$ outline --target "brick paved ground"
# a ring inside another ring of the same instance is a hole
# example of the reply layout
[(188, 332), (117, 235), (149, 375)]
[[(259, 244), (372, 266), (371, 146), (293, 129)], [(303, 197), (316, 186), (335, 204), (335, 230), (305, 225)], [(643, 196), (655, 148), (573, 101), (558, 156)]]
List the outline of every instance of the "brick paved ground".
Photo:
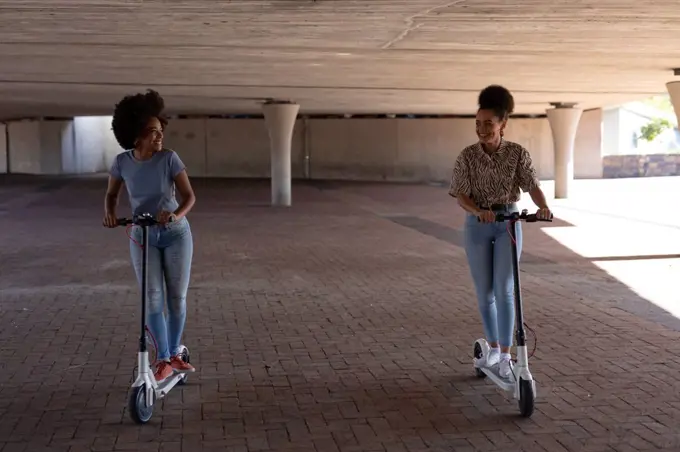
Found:
[[(132, 424), (124, 407), (135, 361), (139, 305), (123, 231), (100, 228), (104, 183), (101, 179), (61, 180), (14, 178), (0, 181), (0, 451), (334, 451), (603, 451), (680, 450), (677, 427), (680, 416), (678, 321), (534, 226), (525, 229), (524, 277), (527, 320), (538, 335), (538, 349), (531, 365), (538, 382), (537, 410), (531, 419), (519, 419), (516, 405), (490, 384), (472, 376), (471, 345), (481, 330), (460, 239), (461, 214), (439, 187), (320, 183), (294, 187), (294, 208), (270, 209), (267, 182), (194, 181), (199, 201), (191, 218), (196, 248), (186, 339), (199, 373), (191, 376), (187, 386), (174, 390), (145, 427)], [(587, 234), (596, 237), (594, 247), (612, 240), (612, 230), (598, 236), (594, 223), (612, 221), (611, 215), (581, 213), (564, 203), (557, 203), (574, 228), (559, 219), (547, 231), (563, 237), (569, 231), (591, 231), (571, 241), (582, 248)], [(642, 231), (654, 227), (666, 245), (677, 246), (677, 228), (627, 221), (617, 225)], [(635, 240), (640, 255), (657, 242)]]

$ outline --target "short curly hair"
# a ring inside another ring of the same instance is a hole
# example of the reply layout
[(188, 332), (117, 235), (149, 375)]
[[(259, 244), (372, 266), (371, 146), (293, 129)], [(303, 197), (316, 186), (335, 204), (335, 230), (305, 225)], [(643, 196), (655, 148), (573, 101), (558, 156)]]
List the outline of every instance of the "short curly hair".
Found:
[(112, 122), (112, 130), (117, 141), (122, 148), (127, 150), (135, 148), (135, 143), (146, 127), (150, 119), (156, 116), (164, 129), (167, 124), (167, 119), (163, 115), (163, 111), (165, 107), (164, 101), (158, 92), (150, 89), (145, 93), (141, 93), (125, 96), (115, 107)]
[(480, 93), (478, 98), (479, 110), (492, 110), (497, 117), (503, 120), (513, 113), (515, 105), (513, 97), (509, 90), (502, 86), (498, 85), (490, 85), (483, 89)]

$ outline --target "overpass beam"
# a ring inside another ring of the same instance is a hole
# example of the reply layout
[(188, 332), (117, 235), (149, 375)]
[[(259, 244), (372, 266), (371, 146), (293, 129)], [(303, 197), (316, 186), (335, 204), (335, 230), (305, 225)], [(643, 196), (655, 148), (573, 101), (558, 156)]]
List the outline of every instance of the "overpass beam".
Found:
[(553, 108), (547, 109), (547, 115), (550, 125), (552, 133), (554, 148), (554, 197), (557, 199), (564, 199), (568, 197), (570, 187), (574, 178), (574, 167), (573, 160), (575, 136), (582, 112), (582, 108), (576, 108), (575, 104), (557, 103), (552, 103)]
[(299, 105), (288, 101), (267, 100), (262, 107), (270, 140), (271, 188), (271, 202), (273, 206), (290, 206), (292, 201), (291, 153), (292, 139), (294, 126), (299, 109)]
[(679, 124), (680, 124), (680, 81), (672, 81), (665, 84), (672, 104)]

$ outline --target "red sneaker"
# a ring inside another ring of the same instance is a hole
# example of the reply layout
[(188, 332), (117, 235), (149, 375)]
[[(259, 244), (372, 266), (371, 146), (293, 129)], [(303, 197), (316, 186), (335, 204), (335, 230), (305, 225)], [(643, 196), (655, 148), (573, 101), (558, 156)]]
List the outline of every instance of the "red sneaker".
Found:
[(195, 368), (190, 364), (182, 360), (179, 355), (171, 357), (170, 364), (171, 368), (180, 373), (193, 372), (195, 371)]
[(156, 370), (154, 376), (157, 382), (161, 382), (173, 374), (173, 369), (169, 362), (162, 360), (157, 365)]

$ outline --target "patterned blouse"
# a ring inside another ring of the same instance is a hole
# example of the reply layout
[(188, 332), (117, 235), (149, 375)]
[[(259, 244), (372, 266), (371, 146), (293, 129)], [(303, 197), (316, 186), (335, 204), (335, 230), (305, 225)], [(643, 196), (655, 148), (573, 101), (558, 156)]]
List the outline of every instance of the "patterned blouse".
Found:
[(502, 140), (499, 149), (492, 155), (487, 154), (479, 143), (466, 147), (457, 158), (454, 168), (449, 191), (450, 196), (456, 197), (460, 194), (468, 194), (478, 207), (488, 207), (494, 204), (509, 204), (520, 201), (521, 191), (528, 192), (540, 185), (529, 152), (519, 144)]

